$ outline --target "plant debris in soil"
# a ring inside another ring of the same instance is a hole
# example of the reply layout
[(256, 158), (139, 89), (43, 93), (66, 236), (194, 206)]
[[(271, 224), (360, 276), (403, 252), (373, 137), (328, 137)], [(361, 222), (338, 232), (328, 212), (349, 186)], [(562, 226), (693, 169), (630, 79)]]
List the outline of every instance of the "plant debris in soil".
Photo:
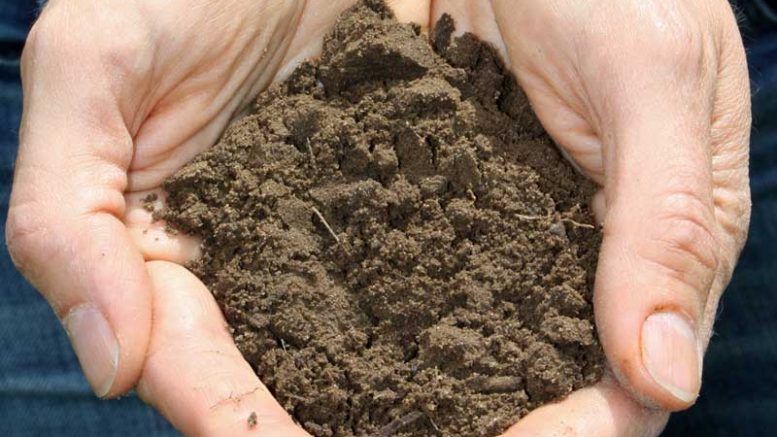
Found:
[(303, 63), (286, 82), (275, 85), (258, 97), (250, 114), (229, 127), (220, 142), (166, 181), (167, 206), (161, 215), (172, 228), (202, 237), (202, 257), (190, 266), (219, 301), (240, 350), (278, 400), (305, 429), (317, 436), (495, 436), (533, 409), (600, 380), (605, 363), (592, 320), (592, 285), (601, 234), (587, 205), (595, 187), (563, 159), (535, 117), (524, 94), (493, 48), (469, 34), (453, 38), (453, 21), (446, 15), (429, 38), (415, 25), (398, 23), (382, 0), (363, 0), (344, 14), (326, 38), (320, 61)]

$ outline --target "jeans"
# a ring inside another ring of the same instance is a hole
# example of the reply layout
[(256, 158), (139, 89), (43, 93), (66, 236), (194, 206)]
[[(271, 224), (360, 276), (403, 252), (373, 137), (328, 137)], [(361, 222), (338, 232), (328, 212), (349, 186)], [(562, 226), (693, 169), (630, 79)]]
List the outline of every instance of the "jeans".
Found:
[[(777, 286), (774, 276), (777, 271), (777, 33), (762, 32), (763, 22), (759, 20), (757, 36), (746, 38), (753, 80), (755, 125), (753, 130), (751, 175), (754, 208), (749, 240), (730, 286), (721, 303), (719, 320), (705, 362), (704, 386), (697, 405), (690, 410), (673, 416), (664, 435), (671, 436), (750, 436), (771, 435), (777, 428)], [(132, 395), (119, 400), (99, 401), (91, 393), (60, 324), (47, 304), (14, 269), (3, 240), (0, 244), (0, 357), (0, 436), (164, 436), (177, 434), (165, 420)], [(36, 12), (35, 0), (0, 0), (0, 234), (4, 233), (21, 110), (21, 91), (19, 73), (19, 57), (27, 29)]]

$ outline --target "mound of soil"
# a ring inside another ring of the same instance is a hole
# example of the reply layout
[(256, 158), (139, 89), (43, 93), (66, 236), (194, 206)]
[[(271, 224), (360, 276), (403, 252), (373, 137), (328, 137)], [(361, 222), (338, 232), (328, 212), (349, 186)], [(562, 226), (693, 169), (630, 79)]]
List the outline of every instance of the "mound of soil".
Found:
[(202, 258), (191, 267), (217, 298), (231, 327), (237, 345), (270, 390), (299, 423), (315, 436), (494, 436), (529, 411), (600, 379), (604, 361), (592, 320), (591, 291), (600, 237), (586, 202), (594, 188), (565, 162), (537, 121), (524, 94), (492, 48), (470, 35), (452, 39), (453, 24), (448, 16), (439, 23), (430, 43), (417, 26), (398, 23), (382, 0), (363, 1), (344, 14), (326, 38), (321, 60), (299, 66), (290, 79), (259, 95), (251, 114), (230, 126), (219, 143), (168, 180), (166, 220), (175, 229), (202, 237)]

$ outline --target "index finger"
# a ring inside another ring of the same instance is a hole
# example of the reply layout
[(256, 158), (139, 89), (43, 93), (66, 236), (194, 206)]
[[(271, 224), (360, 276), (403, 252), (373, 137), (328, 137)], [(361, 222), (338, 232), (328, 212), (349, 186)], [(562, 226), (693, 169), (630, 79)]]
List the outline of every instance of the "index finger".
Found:
[(140, 397), (156, 408), (179, 430), (186, 435), (207, 436), (236, 436), (260, 433), (264, 437), (291, 437), (309, 435), (298, 427), (261, 382), (235, 346), (224, 319), (210, 293), (194, 275), (179, 265), (162, 261), (147, 262), (153, 287), (154, 303), (154, 325), (144, 370), (137, 388)]

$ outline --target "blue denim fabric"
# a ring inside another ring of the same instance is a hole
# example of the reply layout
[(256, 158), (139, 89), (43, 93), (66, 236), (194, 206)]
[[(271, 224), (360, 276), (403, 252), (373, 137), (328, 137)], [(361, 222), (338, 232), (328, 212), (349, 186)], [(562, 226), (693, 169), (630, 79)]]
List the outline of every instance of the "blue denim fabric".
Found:
[[(669, 436), (753, 436), (772, 435), (777, 429), (777, 241), (777, 33), (763, 32), (769, 17), (757, 11), (772, 0), (741, 0), (750, 21), (743, 27), (759, 34), (746, 37), (753, 81), (755, 125), (753, 131), (751, 172), (753, 199), (753, 216), (749, 240), (730, 287), (722, 301), (718, 323), (706, 360), (703, 391), (697, 405), (688, 412), (674, 415), (665, 433)], [(2, 239), (0, 243), (0, 409), (0, 436), (158, 436), (177, 435), (166, 421), (132, 395), (117, 401), (100, 402), (91, 393), (59, 323), (46, 303), (15, 271)], [(35, 9), (35, 0), (0, 0), (0, 236), (4, 232), (21, 109), (21, 94), (18, 56)]]
[(30, 22), (36, 14), (36, 5), (32, 0), (4, 1), (0, 2), (0, 32), (0, 57), (11, 57), (9, 52), (18, 51), (19, 44), (24, 41), (27, 31), (27, 26), (24, 24)]
[[(129, 396), (117, 401), (101, 401), (95, 398), (83, 376), (63, 329), (47, 304), (38, 294), (16, 271), (8, 255), (4, 238), (0, 244), (0, 345), (0, 435), (17, 437), (26, 436), (136, 436), (141, 437), (178, 435), (165, 420), (134, 396)], [(35, 1), (0, 0), (0, 235), (4, 236), (6, 219), (22, 104), (21, 86), (19, 76), (19, 56), (28, 29), (36, 10)]]

